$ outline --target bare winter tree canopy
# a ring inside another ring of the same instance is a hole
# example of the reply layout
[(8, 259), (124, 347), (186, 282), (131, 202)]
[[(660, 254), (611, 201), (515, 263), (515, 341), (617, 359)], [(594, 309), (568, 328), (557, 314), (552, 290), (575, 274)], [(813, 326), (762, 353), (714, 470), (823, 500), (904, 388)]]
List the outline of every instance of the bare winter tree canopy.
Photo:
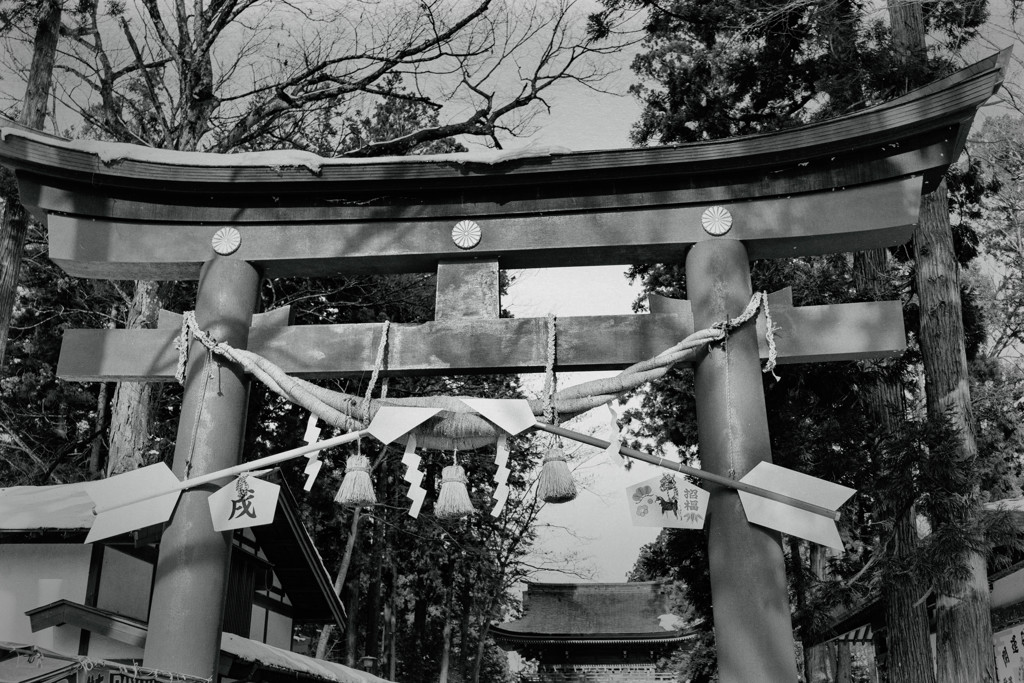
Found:
[[(54, 88), (56, 127), (61, 130), (75, 120), (84, 121), (89, 135), (168, 149), (218, 151), (289, 146), (335, 155), (401, 154), (427, 142), (457, 135), (480, 136), (497, 145), (499, 137), (522, 133), (547, 106), (545, 98), (554, 85), (567, 82), (598, 89), (607, 72), (596, 57), (622, 49), (623, 41), (587, 37), (584, 12), (565, 0), (522, 2), (487, 0), (370, 1), (366, 0), (194, 0), (84, 0), (66, 3)], [(381, 100), (406, 100), (436, 112), (436, 124), (389, 139), (354, 143), (342, 122)], [(2, 15), (8, 35), (4, 60), (7, 73), (26, 74), (32, 50), (34, 14), (12, 10)]]

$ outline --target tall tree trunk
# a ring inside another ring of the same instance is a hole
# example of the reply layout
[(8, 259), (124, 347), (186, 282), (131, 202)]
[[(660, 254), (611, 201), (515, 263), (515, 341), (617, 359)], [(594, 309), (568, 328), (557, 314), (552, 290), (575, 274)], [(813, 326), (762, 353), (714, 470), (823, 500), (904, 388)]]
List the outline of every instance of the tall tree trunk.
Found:
[[(17, 195), (16, 187), (7, 170), (3, 170), (9, 181), (3, 184), (11, 189), (4, 193), (5, 204), (0, 222), (0, 368), (2, 368), (16, 295), (29, 218)], [(47, 0), (42, 6), (33, 45), (33, 53), (19, 122), (34, 129), (41, 129), (44, 123), (58, 41), (62, 10), (62, 0)]]
[[(109, 447), (107, 471), (108, 476), (133, 470), (146, 463), (146, 451), (149, 445), (152, 415), (152, 386), (144, 382), (120, 382), (115, 389), (111, 409), (110, 443)], [(160, 305), (158, 282), (140, 281), (135, 283), (135, 288), (126, 325), (126, 329), (154, 328), (158, 317)]]
[(350, 667), (356, 667), (358, 648), (358, 629), (354, 618), (358, 613), (360, 606), (360, 583), (357, 576), (356, 580), (352, 581), (347, 584), (347, 588), (349, 595), (349, 599), (346, 604), (346, 609), (349, 616), (349, 622), (346, 631), (346, 641), (345, 664)]
[[(920, 307), (920, 343), (925, 374), (926, 404), (929, 417), (949, 416), (957, 430), (961, 457), (972, 463), (977, 456), (969, 386), (960, 295), (959, 270), (953, 246), (946, 184), (944, 179), (934, 191), (923, 196), (918, 226), (913, 236), (917, 289)], [(936, 607), (936, 674), (939, 683), (987, 683), (995, 679), (986, 559), (967, 552), (966, 560), (971, 569), (971, 578), (955, 588), (938, 593)], [(920, 0), (887, 0), (895, 44), (900, 58), (911, 68), (927, 59), (925, 24)]]
[[(334, 591), (338, 596), (342, 595), (351, 563), (357, 539), (361, 517), (361, 507), (355, 506), (352, 513), (352, 518), (350, 522), (350, 528), (342, 558), (334, 583)], [(325, 659), (334, 625), (328, 624), (322, 627), (318, 640), (315, 657), (317, 659)], [(348, 624), (346, 629), (351, 630)], [(348, 622), (352, 622), (351, 616)]]
[[(893, 518), (893, 533), (881, 588), (886, 627), (886, 664), (887, 680), (891, 683), (935, 683), (934, 664), (929, 636), (930, 630), (926, 606), (920, 600), (922, 590), (917, 576), (904, 568), (912, 567), (918, 543), (915, 512), (911, 501), (901, 505), (888, 500), (880, 502), (879, 516)], [(887, 372), (884, 364), (874, 365), (874, 379), (868, 389), (867, 403), (871, 418), (889, 434), (899, 434), (903, 429), (904, 399), (899, 379)], [(853, 271), (855, 287), (859, 293), (873, 300), (887, 299), (888, 254), (884, 248), (855, 253)]]
[(442, 635), (442, 649), (440, 666), (440, 670), (438, 676), (438, 683), (447, 683), (450, 663), (451, 638), (452, 626), (449, 616), (446, 612)]
[[(898, 62), (907, 65), (922, 65), (927, 58), (926, 37), (925, 25), (921, 5), (921, 0), (887, 0), (887, 6), (893, 38), (893, 42)], [(904, 89), (909, 90), (919, 84), (911, 82), (905, 85)]]
[(443, 575), (443, 584), (446, 588), (442, 593), (443, 604), (441, 612), (443, 621), (442, 640), (442, 650), (438, 683), (447, 683), (449, 675), (451, 661), (452, 631), (452, 620), (453, 616), (452, 603), (455, 598), (454, 581), (457, 562), (450, 553)]
[(890, 556), (886, 565), (897, 569), (883, 574), (883, 596), (886, 625), (887, 679), (890, 683), (934, 683), (935, 676), (926, 605), (922, 599), (926, 590), (909, 571), (900, 571), (901, 567), (910, 566), (910, 559), (916, 551), (918, 541), (915, 510), (911, 507), (908, 511), (898, 513), (894, 522)]
[(93, 440), (90, 449), (89, 474), (94, 477), (101, 474), (103, 465), (103, 449), (104, 441), (102, 434), (106, 423), (109, 399), (109, 383), (101, 381), (97, 394), (97, 401), (95, 425), (96, 436)]
[(35, 129), (43, 129), (52, 82), (52, 77), (56, 54), (62, 13), (62, 0), (47, 0), (41, 4), (39, 21), (33, 43), (33, 56), (30, 65), (25, 97), (19, 119), (21, 123)]
[(986, 559), (978, 553), (971, 553), (968, 558), (971, 572), (969, 580), (958, 585), (956, 591), (947, 591), (938, 595), (936, 602), (936, 644), (938, 652), (938, 678), (941, 683), (966, 683), (975, 681), (986, 683), (995, 681), (995, 660), (992, 648), (991, 623), (991, 610)]
[(371, 558), (370, 575), (367, 603), (366, 632), (363, 656), (373, 659), (367, 670), (375, 674), (379, 671), (378, 667), (380, 655), (380, 632), (382, 605), (382, 588), (385, 537), (385, 531), (384, 524), (379, 520), (374, 520), (375, 527), (373, 537), (374, 546)]
[(397, 674), (397, 654), (396, 650), (398, 621), (398, 606), (396, 586), (396, 571), (392, 562), (389, 573), (389, 586), (388, 601), (385, 616), (386, 638), (385, 643), (388, 666), (386, 676), (388, 680), (395, 681)]
[(471, 650), (469, 645), (472, 608), (471, 577), (465, 577), (461, 593), (460, 602), (461, 607), (460, 620), (459, 649), (459, 668), (462, 682), (470, 679), (473, 662), (471, 656)]
[[(414, 646), (415, 661), (426, 661), (427, 657), (424, 647), (427, 636), (427, 620), (429, 604), (426, 588), (426, 581), (418, 579), (413, 612), (412, 639)], [(415, 681), (422, 681), (426, 680), (425, 672), (422, 670), (415, 672)]]
[[(833, 643), (820, 643), (809, 647), (805, 646), (804, 650), (805, 664), (805, 677), (808, 683), (833, 683), (834, 679), (832, 667), (835, 647)], [(809, 567), (811, 575), (816, 579), (820, 581), (827, 577), (826, 548), (812, 542), (809, 547)]]
[(808, 637), (811, 636), (806, 610), (809, 587), (806, 580), (806, 573), (803, 566), (803, 560), (801, 550), (801, 540), (794, 536), (790, 536), (785, 539), (789, 546), (790, 567), (788, 572), (791, 582), (791, 590), (795, 598), (795, 610), (802, 620), (797, 629), (801, 636), (801, 649), (803, 656), (803, 675), (806, 680), (812, 680), (810, 665), (810, 652), (811, 648), (807, 643)]
[[(917, 285), (920, 304), (920, 342), (925, 372), (926, 405), (929, 415), (937, 418), (945, 416), (952, 420), (963, 462), (974, 463), (978, 454), (969, 386), (960, 295), (960, 280), (949, 221), (947, 189), (944, 179), (936, 190), (923, 198), (920, 221), (913, 240), (917, 271)], [(939, 683), (987, 683), (995, 679), (986, 558), (972, 552), (964, 552), (964, 558), (971, 571), (970, 579), (959, 585), (938, 593), (936, 607), (937, 676)]]
[(837, 646), (837, 654), (836, 683), (852, 683), (852, 660), (851, 645), (849, 641), (838, 641)]
[(479, 683), (486, 646), (490, 625), (489, 620), (485, 619), (480, 627), (475, 656), (470, 681), (472, 683)]

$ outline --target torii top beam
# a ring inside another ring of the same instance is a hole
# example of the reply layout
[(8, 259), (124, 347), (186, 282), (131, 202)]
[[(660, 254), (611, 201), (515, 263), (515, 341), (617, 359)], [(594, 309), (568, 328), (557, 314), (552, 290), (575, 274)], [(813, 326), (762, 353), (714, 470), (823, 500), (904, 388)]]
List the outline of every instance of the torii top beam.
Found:
[[(701, 215), (709, 206), (720, 205), (732, 214), (730, 237), (744, 242), (752, 259), (857, 250), (905, 242), (916, 222), (920, 191), (930, 189), (959, 154), (976, 111), (1000, 85), (1008, 55), (1005, 51), (898, 99), (839, 118), (776, 133), (686, 145), (605, 151), (524, 153), (484, 158), (468, 155), (360, 160), (329, 160), (302, 154), (276, 152), (226, 156), (157, 151), (135, 146), (68, 142), (3, 123), (0, 163), (16, 169), (22, 200), (50, 229), (50, 258), (72, 275), (97, 278), (194, 279), (210, 253), (210, 240), (219, 228), (231, 225), (241, 233), (241, 246), (234, 256), (256, 264), (267, 277), (340, 273), (433, 271), (439, 259), (498, 259), (504, 268), (628, 263), (679, 259), (692, 243), (711, 238), (702, 230)], [(484, 234), (478, 245), (465, 254), (451, 239), (452, 226), (466, 218), (478, 222)]]

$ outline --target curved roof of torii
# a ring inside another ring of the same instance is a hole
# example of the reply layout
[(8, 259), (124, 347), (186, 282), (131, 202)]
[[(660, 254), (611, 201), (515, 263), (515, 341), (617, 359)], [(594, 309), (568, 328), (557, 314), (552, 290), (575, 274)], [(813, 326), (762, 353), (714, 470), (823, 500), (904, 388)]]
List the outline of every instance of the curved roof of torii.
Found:
[[(682, 255), (692, 243), (709, 237), (699, 229), (702, 210), (719, 204), (731, 211), (734, 227), (729, 237), (744, 241), (752, 258), (846, 251), (904, 242), (916, 221), (918, 192), (931, 188), (959, 154), (977, 109), (1000, 87), (1009, 52), (1005, 50), (948, 77), (888, 102), (837, 118), (772, 133), (672, 146), (578, 152), (529, 148), (519, 152), (364, 159), (325, 159), (294, 151), (223, 155), (177, 152), (91, 141), (72, 142), (34, 132), (1, 119), (0, 163), (17, 171), (22, 200), (50, 229), (52, 258), (74, 276), (194, 280), (202, 263), (212, 256), (209, 240), (218, 228), (230, 225), (242, 232), (242, 247), (236, 256), (260, 265), (268, 276), (369, 272), (430, 271), (443, 258), (500, 258), (504, 268), (662, 261)], [(467, 217), (481, 224), (485, 239), (466, 255), (447, 236), (454, 223)]]

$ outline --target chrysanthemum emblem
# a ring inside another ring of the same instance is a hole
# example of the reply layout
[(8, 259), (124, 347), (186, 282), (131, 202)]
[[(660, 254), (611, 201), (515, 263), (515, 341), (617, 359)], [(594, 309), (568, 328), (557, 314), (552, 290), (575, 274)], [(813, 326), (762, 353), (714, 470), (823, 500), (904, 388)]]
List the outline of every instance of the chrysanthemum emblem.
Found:
[(480, 241), (482, 232), (480, 227), (476, 222), (469, 220), (464, 220), (457, 223), (453, 228), (451, 233), (453, 242), (461, 249), (471, 249), (478, 245)]
[(239, 248), (241, 240), (239, 231), (236, 228), (226, 227), (217, 231), (212, 239), (212, 245), (216, 253), (222, 255), (228, 255), (234, 252)]
[(724, 234), (730, 230), (732, 223), (732, 217), (729, 211), (723, 207), (719, 206), (714, 206), (705, 210), (701, 217), (702, 224), (705, 231), (712, 235), (719, 236)]

